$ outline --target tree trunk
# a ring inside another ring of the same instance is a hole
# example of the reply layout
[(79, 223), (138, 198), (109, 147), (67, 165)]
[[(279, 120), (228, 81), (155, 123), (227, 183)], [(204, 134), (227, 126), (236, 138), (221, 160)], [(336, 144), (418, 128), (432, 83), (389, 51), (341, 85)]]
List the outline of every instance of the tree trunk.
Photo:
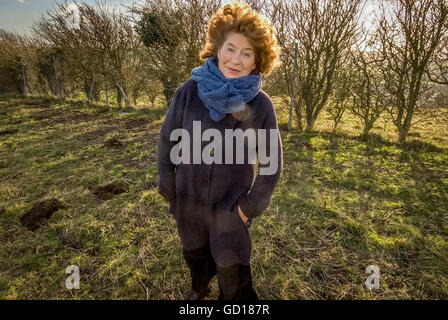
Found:
[(111, 107), (109, 105), (108, 93), (108, 89), (106, 85), (105, 88), (105, 93), (106, 103), (107, 107)]
[(365, 123), (362, 134), (362, 137), (366, 137), (368, 136), (370, 131), (373, 127), (373, 122), (369, 121), (365, 121)]
[(115, 86), (115, 88), (117, 99), (117, 104), (118, 108), (121, 108), (122, 106), (122, 102), (123, 98), (121, 92), (118, 87)]
[(54, 54), (52, 56), (53, 60), (53, 64), (55, 76), (56, 90), (59, 98), (60, 96), (61, 98), (61, 91), (59, 82), (59, 78), (56, 65), (56, 58)]
[(343, 111), (339, 111), (335, 118), (332, 120), (334, 120), (333, 123), (333, 127), (332, 132), (335, 133), (338, 125), (339, 125), (339, 124), (341, 120), (343, 115), (344, 115), (345, 109), (341, 110)]
[(303, 118), (302, 113), (302, 109), (299, 103), (297, 103), (294, 105), (294, 109), (297, 119), (297, 123), (299, 131), (302, 132), (303, 130), (303, 124), (302, 120)]
[[(117, 87), (120, 91), (121, 94), (125, 101), (126, 107), (130, 107), (130, 103), (126, 94), (116, 78), (114, 76), (114, 80)], [(120, 106), (121, 108), (121, 105)]]
[(340, 121), (340, 118), (336, 118), (335, 120), (334, 118), (332, 132), (335, 133), (338, 125)]
[(176, 89), (176, 85), (178, 84), (174, 84), (172, 78), (169, 78), (165, 76), (164, 76), (160, 79), (163, 85), (163, 93), (166, 99), (167, 105), (167, 109), (170, 105), (173, 97)]
[(22, 65), (22, 69), (21, 69), (23, 81), (23, 90), (25, 98), (27, 96), (28, 96), (29, 91), (28, 88), (26, 77), (25, 65), (24, 63), (20, 64)]
[(306, 123), (306, 132), (312, 132), (314, 128), (314, 125), (316, 120), (312, 114), (313, 113), (307, 112)]
[(92, 98), (93, 90), (95, 82), (95, 78), (93, 78), (92, 83), (90, 87), (88, 98), (89, 102), (90, 102)]
[(398, 143), (402, 144), (403, 143), (404, 143), (406, 139), (408, 134), (409, 128), (404, 127), (406, 126), (400, 126), (402, 127), (398, 127)]

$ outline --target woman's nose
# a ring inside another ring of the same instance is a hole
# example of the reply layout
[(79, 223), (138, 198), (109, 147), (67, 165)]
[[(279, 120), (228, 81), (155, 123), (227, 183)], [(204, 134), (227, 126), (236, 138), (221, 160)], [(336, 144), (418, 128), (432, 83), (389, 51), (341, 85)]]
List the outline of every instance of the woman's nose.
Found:
[(233, 54), (232, 57), (231, 62), (236, 65), (239, 65), (239, 55), (237, 54)]

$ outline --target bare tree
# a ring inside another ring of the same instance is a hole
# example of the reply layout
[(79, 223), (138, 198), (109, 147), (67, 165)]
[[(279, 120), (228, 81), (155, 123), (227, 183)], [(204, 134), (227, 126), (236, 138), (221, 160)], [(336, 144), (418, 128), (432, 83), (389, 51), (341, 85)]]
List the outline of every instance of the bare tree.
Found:
[(328, 102), (328, 106), (326, 109), (330, 115), (333, 121), (333, 126), (332, 131), (335, 132), (344, 114), (349, 107), (351, 101), (350, 100), (351, 89), (353, 84), (353, 79), (354, 73), (350, 66), (344, 66), (339, 69), (335, 76), (335, 82), (333, 86), (333, 89)]
[(447, 20), (448, 8), (445, 0), (398, 0), (389, 3), (390, 11), (386, 10), (382, 5), (382, 15), (377, 33), (378, 45), (382, 57), (377, 65), (380, 69), (385, 83), (385, 88), (391, 95), (393, 99), (393, 104), (389, 111), (398, 132), (398, 143), (404, 142), (412, 125), (418, 121), (412, 122), (414, 113), (418, 112), (422, 115), (419, 121), (431, 116), (432, 112), (423, 101), (418, 102), (423, 92), (429, 90), (431, 86), (425, 79), (429, 66), (434, 59), (436, 50), (440, 44), (443, 35), (447, 32), (448, 26)]
[[(69, 81), (75, 83), (74, 88), (78, 87), (76, 84), (83, 88), (89, 100), (90, 100), (94, 87), (95, 69), (98, 65), (94, 54), (92, 54), (94, 43), (86, 43), (83, 38), (80, 31), (78, 18), (79, 12), (72, 9), (74, 7), (69, 7), (66, 1), (63, 3), (57, 3), (57, 8), (53, 11), (47, 11), (45, 16), (31, 27), (40, 40), (40, 46), (50, 48), (47, 50), (54, 50), (57, 48), (64, 58), (64, 65), (59, 64), (59, 70), (65, 70), (70, 76)], [(51, 59), (54, 65), (55, 78), (58, 78), (56, 62), (53, 55)]]
[[(283, 74), (288, 77), (288, 82), (292, 71), (292, 67), (294, 42), (298, 42), (298, 63), (296, 81), (297, 92), (293, 92), (295, 102), (295, 111), (300, 128), (303, 116), (306, 123), (306, 131), (312, 131), (316, 120), (319, 114), (326, 105), (335, 83), (335, 74), (347, 57), (347, 51), (355, 40), (357, 34), (361, 0), (349, 1), (305, 0), (286, 2), (272, 0), (272, 17), (278, 31), (280, 45), (283, 53), (282, 57), (284, 68)], [(289, 86), (285, 84), (285, 89)]]
[(352, 103), (350, 109), (352, 113), (360, 120), (363, 125), (362, 138), (367, 136), (377, 120), (386, 109), (390, 100), (382, 82), (382, 77), (380, 72), (374, 65), (379, 58), (377, 52), (369, 50), (370, 45), (364, 46), (364, 41), (356, 45), (350, 53), (351, 57), (351, 64), (356, 71), (351, 76), (352, 81), (351, 90)]
[(119, 107), (123, 98), (126, 106), (130, 107), (129, 92), (131, 91), (138, 95), (139, 90), (135, 88), (141, 85), (136, 80), (135, 74), (141, 72), (140, 66), (142, 57), (140, 53), (143, 46), (127, 15), (112, 10), (103, 2), (96, 0), (94, 5), (75, 1), (69, 6), (66, 2), (57, 4), (57, 10), (47, 12), (47, 16), (33, 27), (34, 31), (53, 48), (60, 48), (63, 54), (64, 62), (62, 68), (70, 71), (65, 73), (70, 74), (73, 81), (77, 81), (89, 100), (93, 99), (98, 100), (99, 96), (99, 90), (103, 89), (107, 92), (110, 87), (115, 88), (117, 92), (117, 100)]
[(434, 82), (443, 85), (448, 85), (448, 34), (446, 31), (442, 38), (439, 48), (435, 53), (434, 59), (432, 63), (428, 69), (427, 74), (429, 79)]
[[(270, 0), (268, 4), (260, 8), (273, 24), (275, 29), (278, 42), (281, 49), (280, 54), (280, 59), (281, 63), (277, 69), (276, 67), (267, 78), (264, 85), (269, 93), (273, 95), (281, 96), (284, 104), (287, 105), (291, 102), (289, 97), (293, 97), (293, 105), (296, 115), (296, 123), (299, 131), (303, 131), (305, 126), (304, 121), (302, 101), (298, 100), (298, 91), (296, 86), (292, 83), (292, 79), (294, 60), (294, 48), (297, 42), (296, 41), (293, 30), (295, 27), (293, 22), (286, 14), (291, 10), (287, 8), (287, 2), (276, 0)], [(302, 68), (303, 64), (298, 61), (300, 63), (298, 67)]]
[(80, 31), (84, 43), (89, 43), (93, 45), (92, 54), (98, 62), (99, 66), (99, 73), (102, 77), (113, 84), (116, 88), (118, 105), (121, 106), (121, 100), (124, 99), (126, 106), (130, 108), (130, 103), (127, 85), (128, 81), (133, 75), (125, 70), (126, 68), (134, 65), (135, 56), (134, 52), (139, 46), (137, 35), (125, 16), (116, 12), (109, 12), (102, 3), (97, 2), (95, 7), (85, 3), (78, 4), (78, 8), (80, 13)]
[(205, 41), (205, 35), (208, 19), (221, 5), (221, 1), (211, 0), (146, 0), (143, 4), (134, 6), (133, 10), (136, 28), (148, 52), (148, 59), (145, 69), (151, 74), (157, 75), (158, 79), (163, 85), (163, 90), (168, 106), (176, 89), (180, 84), (191, 76), (191, 70), (203, 63), (199, 58), (199, 52)]
[(33, 49), (31, 45), (31, 41), (28, 37), (19, 35), (0, 29), (0, 84), (0, 91), (17, 91), (26, 96), (30, 93), (29, 76), (29, 69), (32, 62)]

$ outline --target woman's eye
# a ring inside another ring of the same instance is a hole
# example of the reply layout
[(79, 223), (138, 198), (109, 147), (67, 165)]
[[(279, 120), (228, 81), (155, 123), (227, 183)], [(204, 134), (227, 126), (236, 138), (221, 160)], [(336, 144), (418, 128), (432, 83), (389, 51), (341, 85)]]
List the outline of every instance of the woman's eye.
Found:
[[(244, 56), (249, 57), (250, 57), (250, 54), (246, 53), (245, 52)], [(233, 49), (231, 48), (227, 48), (228, 51), (233, 52)]]

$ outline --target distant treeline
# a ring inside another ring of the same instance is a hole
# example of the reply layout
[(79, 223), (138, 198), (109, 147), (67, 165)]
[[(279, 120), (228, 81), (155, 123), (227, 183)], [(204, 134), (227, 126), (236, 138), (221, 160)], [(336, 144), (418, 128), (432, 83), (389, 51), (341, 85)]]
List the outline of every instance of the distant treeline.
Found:
[[(350, 111), (358, 117), (363, 126), (363, 134), (367, 135), (382, 112), (388, 112), (397, 129), (399, 142), (404, 142), (412, 125), (414, 115), (418, 113), (423, 118), (432, 117), (434, 108), (448, 106), (448, 3), (444, 0), (402, 0), (373, 2), (364, 0), (300, 0), (296, 1), (268, 0), (264, 1), (246, 1), (251, 7), (270, 20), (274, 26), (281, 51), (280, 62), (274, 70), (263, 78), (263, 89), (272, 95), (282, 96), (288, 105), (292, 102), (297, 130), (312, 131), (320, 112), (325, 109), (332, 115), (335, 129), (345, 111)], [(52, 95), (63, 97), (76, 97), (82, 92), (89, 101), (99, 101), (103, 95), (108, 106), (112, 95), (119, 106), (133, 106), (141, 96), (153, 103), (158, 95), (163, 95), (169, 104), (176, 88), (190, 77), (192, 69), (203, 64), (198, 54), (205, 42), (207, 23), (212, 14), (224, 4), (215, 0), (145, 0), (116, 12), (99, 0), (93, 5), (82, 2), (61, 3), (31, 27), (32, 35), (26, 36), (0, 30), (0, 93)]]

